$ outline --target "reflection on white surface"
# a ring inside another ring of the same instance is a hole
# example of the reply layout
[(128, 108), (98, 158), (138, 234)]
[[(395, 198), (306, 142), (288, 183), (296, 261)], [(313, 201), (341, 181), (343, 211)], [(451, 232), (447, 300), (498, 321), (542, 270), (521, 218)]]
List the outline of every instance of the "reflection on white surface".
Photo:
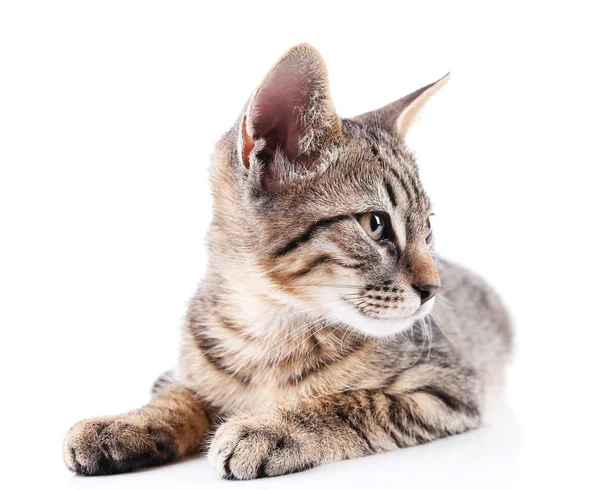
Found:
[(235, 485), (241, 488), (312, 488), (336, 488), (342, 485), (352, 488), (387, 488), (434, 489), (444, 488), (477, 489), (502, 489), (509, 488), (523, 442), (523, 435), (516, 416), (504, 399), (495, 402), (482, 429), (420, 446), (323, 466), (304, 472), (280, 477), (242, 482), (223, 481), (202, 457), (158, 468), (149, 469), (129, 474), (101, 477), (85, 477), (73, 476), (70, 481), (71, 487), (75, 489), (108, 488), (167, 488), (195, 485), (205, 488), (231, 488)]

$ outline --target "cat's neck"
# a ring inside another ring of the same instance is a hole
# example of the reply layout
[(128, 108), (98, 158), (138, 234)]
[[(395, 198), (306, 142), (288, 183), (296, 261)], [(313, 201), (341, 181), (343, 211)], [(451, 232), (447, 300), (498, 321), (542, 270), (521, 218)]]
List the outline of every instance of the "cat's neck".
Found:
[(333, 321), (322, 311), (299, 305), (285, 304), (283, 295), (268, 294), (272, 289), (266, 284), (257, 285), (257, 280), (253, 281), (253, 287), (241, 277), (230, 278), (221, 276), (210, 281), (210, 288), (204, 291), (209, 312), (199, 326), (202, 335), (209, 338), (233, 369), (246, 369), (253, 365), (265, 378), (273, 375), (299, 379), (318, 367), (338, 361), (364, 344), (368, 341), (346, 325)]

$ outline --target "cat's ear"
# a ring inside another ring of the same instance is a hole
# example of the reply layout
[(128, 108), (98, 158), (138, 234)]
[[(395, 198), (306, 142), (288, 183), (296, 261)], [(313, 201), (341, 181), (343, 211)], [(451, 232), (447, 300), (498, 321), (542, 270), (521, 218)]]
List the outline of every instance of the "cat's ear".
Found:
[(398, 135), (403, 138), (413, 122), (417, 114), (423, 106), (450, 78), (449, 72), (445, 76), (435, 82), (421, 88), (398, 100), (378, 109), (353, 118), (353, 120), (363, 123), (378, 126)]
[(245, 167), (250, 168), (254, 159), (262, 168), (286, 166), (286, 161), (289, 169), (270, 169), (270, 172), (291, 172), (310, 169), (318, 159), (315, 155), (322, 145), (341, 135), (341, 120), (335, 111), (330, 95), (327, 71), (324, 61), (316, 49), (305, 43), (292, 48), (281, 57), (268, 73), (249, 101), (241, 124), (240, 157)]

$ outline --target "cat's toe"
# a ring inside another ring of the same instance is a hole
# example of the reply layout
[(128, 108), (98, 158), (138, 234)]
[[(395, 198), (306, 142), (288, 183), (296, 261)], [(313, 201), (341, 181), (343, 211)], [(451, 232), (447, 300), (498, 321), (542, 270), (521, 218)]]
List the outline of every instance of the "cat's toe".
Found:
[(71, 471), (84, 475), (90, 475), (99, 474), (103, 467), (107, 466), (106, 455), (101, 448), (100, 432), (103, 426), (109, 421), (102, 419), (94, 419), (96, 420), (83, 421), (79, 422), (68, 431), (64, 441), (63, 453), (65, 462), (67, 466)]
[(250, 420), (246, 423), (240, 423), (233, 420), (222, 425), (216, 433), (209, 450), (208, 456), (209, 462), (219, 473), (223, 478), (245, 480), (285, 474), (303, 470), (313, 466), (307, 462), (307, 455), (297, 440), (290, 435), (288, 428), (281, 424), (274, 423), (266, 424)]
[(264, 429), (252, 428), (244, 426), (237, 426), (226, 423), (220, 428), (212, 442), (208, 455), (209, 461), (224, 479), (237, 479), (244, 480), (258, 478), (266, 475), (264, 470), (265, 462), (273, 448), (272, 438)]
[(70, 470), (78, 474), (88, 476), (121, 473), (144, 467), (151, 466), (169, 461), (173, 457), (172, 438), (167, 430), (142, 424), (135, 424), (130, 421), (117, 418), (98, 418), (80, 422), (71, 428), (65, 438), (63, 451), (65, 463)]

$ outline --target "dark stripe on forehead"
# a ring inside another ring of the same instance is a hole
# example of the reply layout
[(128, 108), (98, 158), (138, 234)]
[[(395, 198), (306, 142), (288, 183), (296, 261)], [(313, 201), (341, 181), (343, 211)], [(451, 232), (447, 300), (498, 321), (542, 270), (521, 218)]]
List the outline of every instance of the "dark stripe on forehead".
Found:
[(289, 242), (284, 246), (277, 250), (274, 254), (275, 257), (280, 257), (292, 251), (302, 244), (311, 240), (314, 234), (320, 230), (329, 226), (346, 220), (351, 217), (347, 215), (343, 215), (341, 216), (336, 216), (324, 219), (312, 224), (307, 230), (300, 235)]
[[(393, 163), (385, 161), (381, 154), (377, 145), (381, 144), (378, 136), (374, 132), (370, 132), (371, 140), (371, 145), (370, 149), (373, 155), (378, 161), (381, 166), (390, 170), (401, 186), (404, 190), (407, 196), (409, 205), (414, 206), (418, 205), (420, 200), (424, 200), (424, 195), (418, 181), (416, 170), (401, 164), (399, 170), (395, 169)], [(392, 145), (386, 145), (386, 148), (392, 152), (394, 160), (401, 162), (402, 160), (397, 148)]]
[(407, 196), (409, 204), (412, 205), (414, 202), (414, 197), (405, 180), (396, 169), (390, 166), (389, 169), (394, 176), (398, 181), (400, 185), (404, 190)]
[(406, 170), (405, 172), (410, 183), (411, 188), (414, 192), (416, 202), (417, 201), (421, 200), (422, 194), (421, 189), (419, 183), (418, 184), (416, 173), (409, 170)]
[(397, 205), (396, 197), (393, 189), (389, 182), (385, 181), (385, 187), (388, 194), (389, 199), (393, 207), (396, 207)]

